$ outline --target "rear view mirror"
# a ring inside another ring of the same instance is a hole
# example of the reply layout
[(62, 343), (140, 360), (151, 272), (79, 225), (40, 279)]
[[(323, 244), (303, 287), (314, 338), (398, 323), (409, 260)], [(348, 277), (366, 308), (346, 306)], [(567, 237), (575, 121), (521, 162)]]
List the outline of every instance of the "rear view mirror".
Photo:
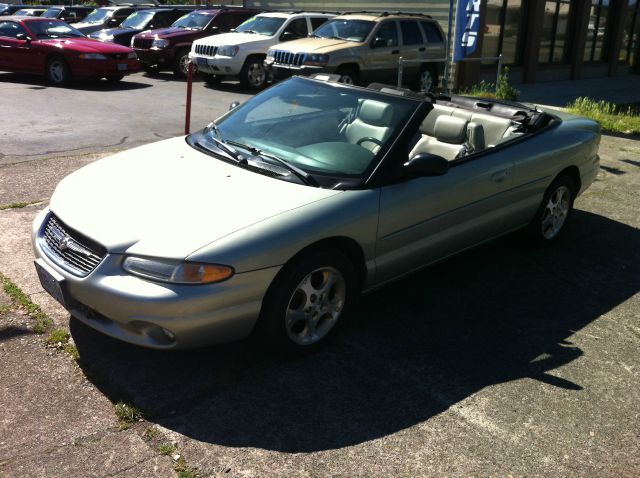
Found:
[(429, 153), (422, 152), (416, 155), (404, 164), (404, 170), (408, 177), (433, 176), (445, 175), (449, 168), (449, 162), (443, 157)]

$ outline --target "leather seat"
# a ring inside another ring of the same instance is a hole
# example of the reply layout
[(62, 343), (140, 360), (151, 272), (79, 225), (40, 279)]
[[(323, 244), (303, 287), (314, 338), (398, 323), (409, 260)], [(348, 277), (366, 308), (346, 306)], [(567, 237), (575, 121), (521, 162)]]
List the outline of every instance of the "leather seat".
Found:
[(393, 109), (391, 105), (374, 100), (367, 99), (362, 101), (354, 121), (347, 125), (345, 129), (345, 136), (348, 142), (353, 144), (357, 144), (373, 152), (377, 152), (380, 146), (376, 142), (364, 140), (366, 138), (373, 138), (381, 143), (385, 142), (392, 132), (392, 128), (390, 126), (393, 115)]
[[(411, 152), (409, 157), (414, 157), (417, 153), (424, 152), (441, 156), (448, 160), (453, 160), (460, 154), (465, 152), (465, 143), (467, 143), (467, 127), (470, 123), (464, 119), (445, 115), (441, 115), (436, 118), (433, 129), (434, 136), (423, 134), (421, 138)], [(480, 125), (474, 125), (475, 138), (483, 137), (480, 132)]]

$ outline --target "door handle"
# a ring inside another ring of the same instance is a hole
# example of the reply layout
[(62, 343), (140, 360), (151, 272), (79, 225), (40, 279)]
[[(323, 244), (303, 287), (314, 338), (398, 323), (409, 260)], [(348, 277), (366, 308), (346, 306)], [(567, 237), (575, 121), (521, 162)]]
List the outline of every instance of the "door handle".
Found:
[(398, 50), (395, 50), (391, 51), (391, 54), (398, 54), (401, 52)]
[(499, 171), (491, 175), (491, 180), (495, 182), (501, 182), (505, 180), (508, 175), (508, 169), (504, 169), (504, 170)]

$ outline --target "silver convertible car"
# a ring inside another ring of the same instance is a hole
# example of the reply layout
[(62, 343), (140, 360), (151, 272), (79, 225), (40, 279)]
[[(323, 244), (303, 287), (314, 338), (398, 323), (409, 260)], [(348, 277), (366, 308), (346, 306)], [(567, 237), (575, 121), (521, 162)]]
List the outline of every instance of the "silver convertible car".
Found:
[(189, 348), (254, 336), (282, 352), (303, 353), (322, 347), (352, 311), (357, 297), (428, 265), (523, 227), (534, 241), (542, 245), (556, 240), (571, 212), (574, 199), (594, 181), (599, 168), (600, 125), (586, 119), (518, 104), (483, 100), (459, 96), (426, 96), (377, 84), (365, 88), (337, 83), (328, 77), (306, 78), (295, 77), (265, 90), (196, 133), (132, 149), (92, 163), (60, 181), (48, 207), (37, 216), (32, 230), (37, 269), (43, 287), (79, 320), (105, 334), (135, 344), (160, 349)]

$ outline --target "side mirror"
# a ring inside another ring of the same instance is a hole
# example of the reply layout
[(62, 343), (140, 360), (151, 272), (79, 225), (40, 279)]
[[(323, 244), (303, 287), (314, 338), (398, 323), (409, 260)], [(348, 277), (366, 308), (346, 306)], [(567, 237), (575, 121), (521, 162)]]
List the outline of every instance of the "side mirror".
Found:
[(31, 37), (24, 33), (18, 33), (15, 38), (18, 40), (30, 42), (32, 40)]
[(293, 32), (289, 31), (286, 31), (282, 33), (280, 37), (280, 41), (289, 41), (297, 38), (297, 37)]
[(216, 26), (212, 26), (209, 30), (210, 33), (214, 34), (218, 33), (220, 29)]
[(240, 105), (240, 102), (238, 101), (233, 101), (229, 106), (229, 111), (230, 111), (234, 109)]
[(371, 48), (376, 48), (383, 47), (387, 46), (387, 39), (379, 37), (376, 37), (372, 43), (371, 46)]
[(118, 19), (113, 18), (109, 20), (107, 24), (109, 26), (117, 26), (119, 23)]
[(404, 170), (407, 176), (411, 177), (432, 176), (436, 176), (443, 175), (448, 172), (449, 166), (449, 162), (443, 157), (429, 153), (422, 152), (417, 154), (403, 165)]

